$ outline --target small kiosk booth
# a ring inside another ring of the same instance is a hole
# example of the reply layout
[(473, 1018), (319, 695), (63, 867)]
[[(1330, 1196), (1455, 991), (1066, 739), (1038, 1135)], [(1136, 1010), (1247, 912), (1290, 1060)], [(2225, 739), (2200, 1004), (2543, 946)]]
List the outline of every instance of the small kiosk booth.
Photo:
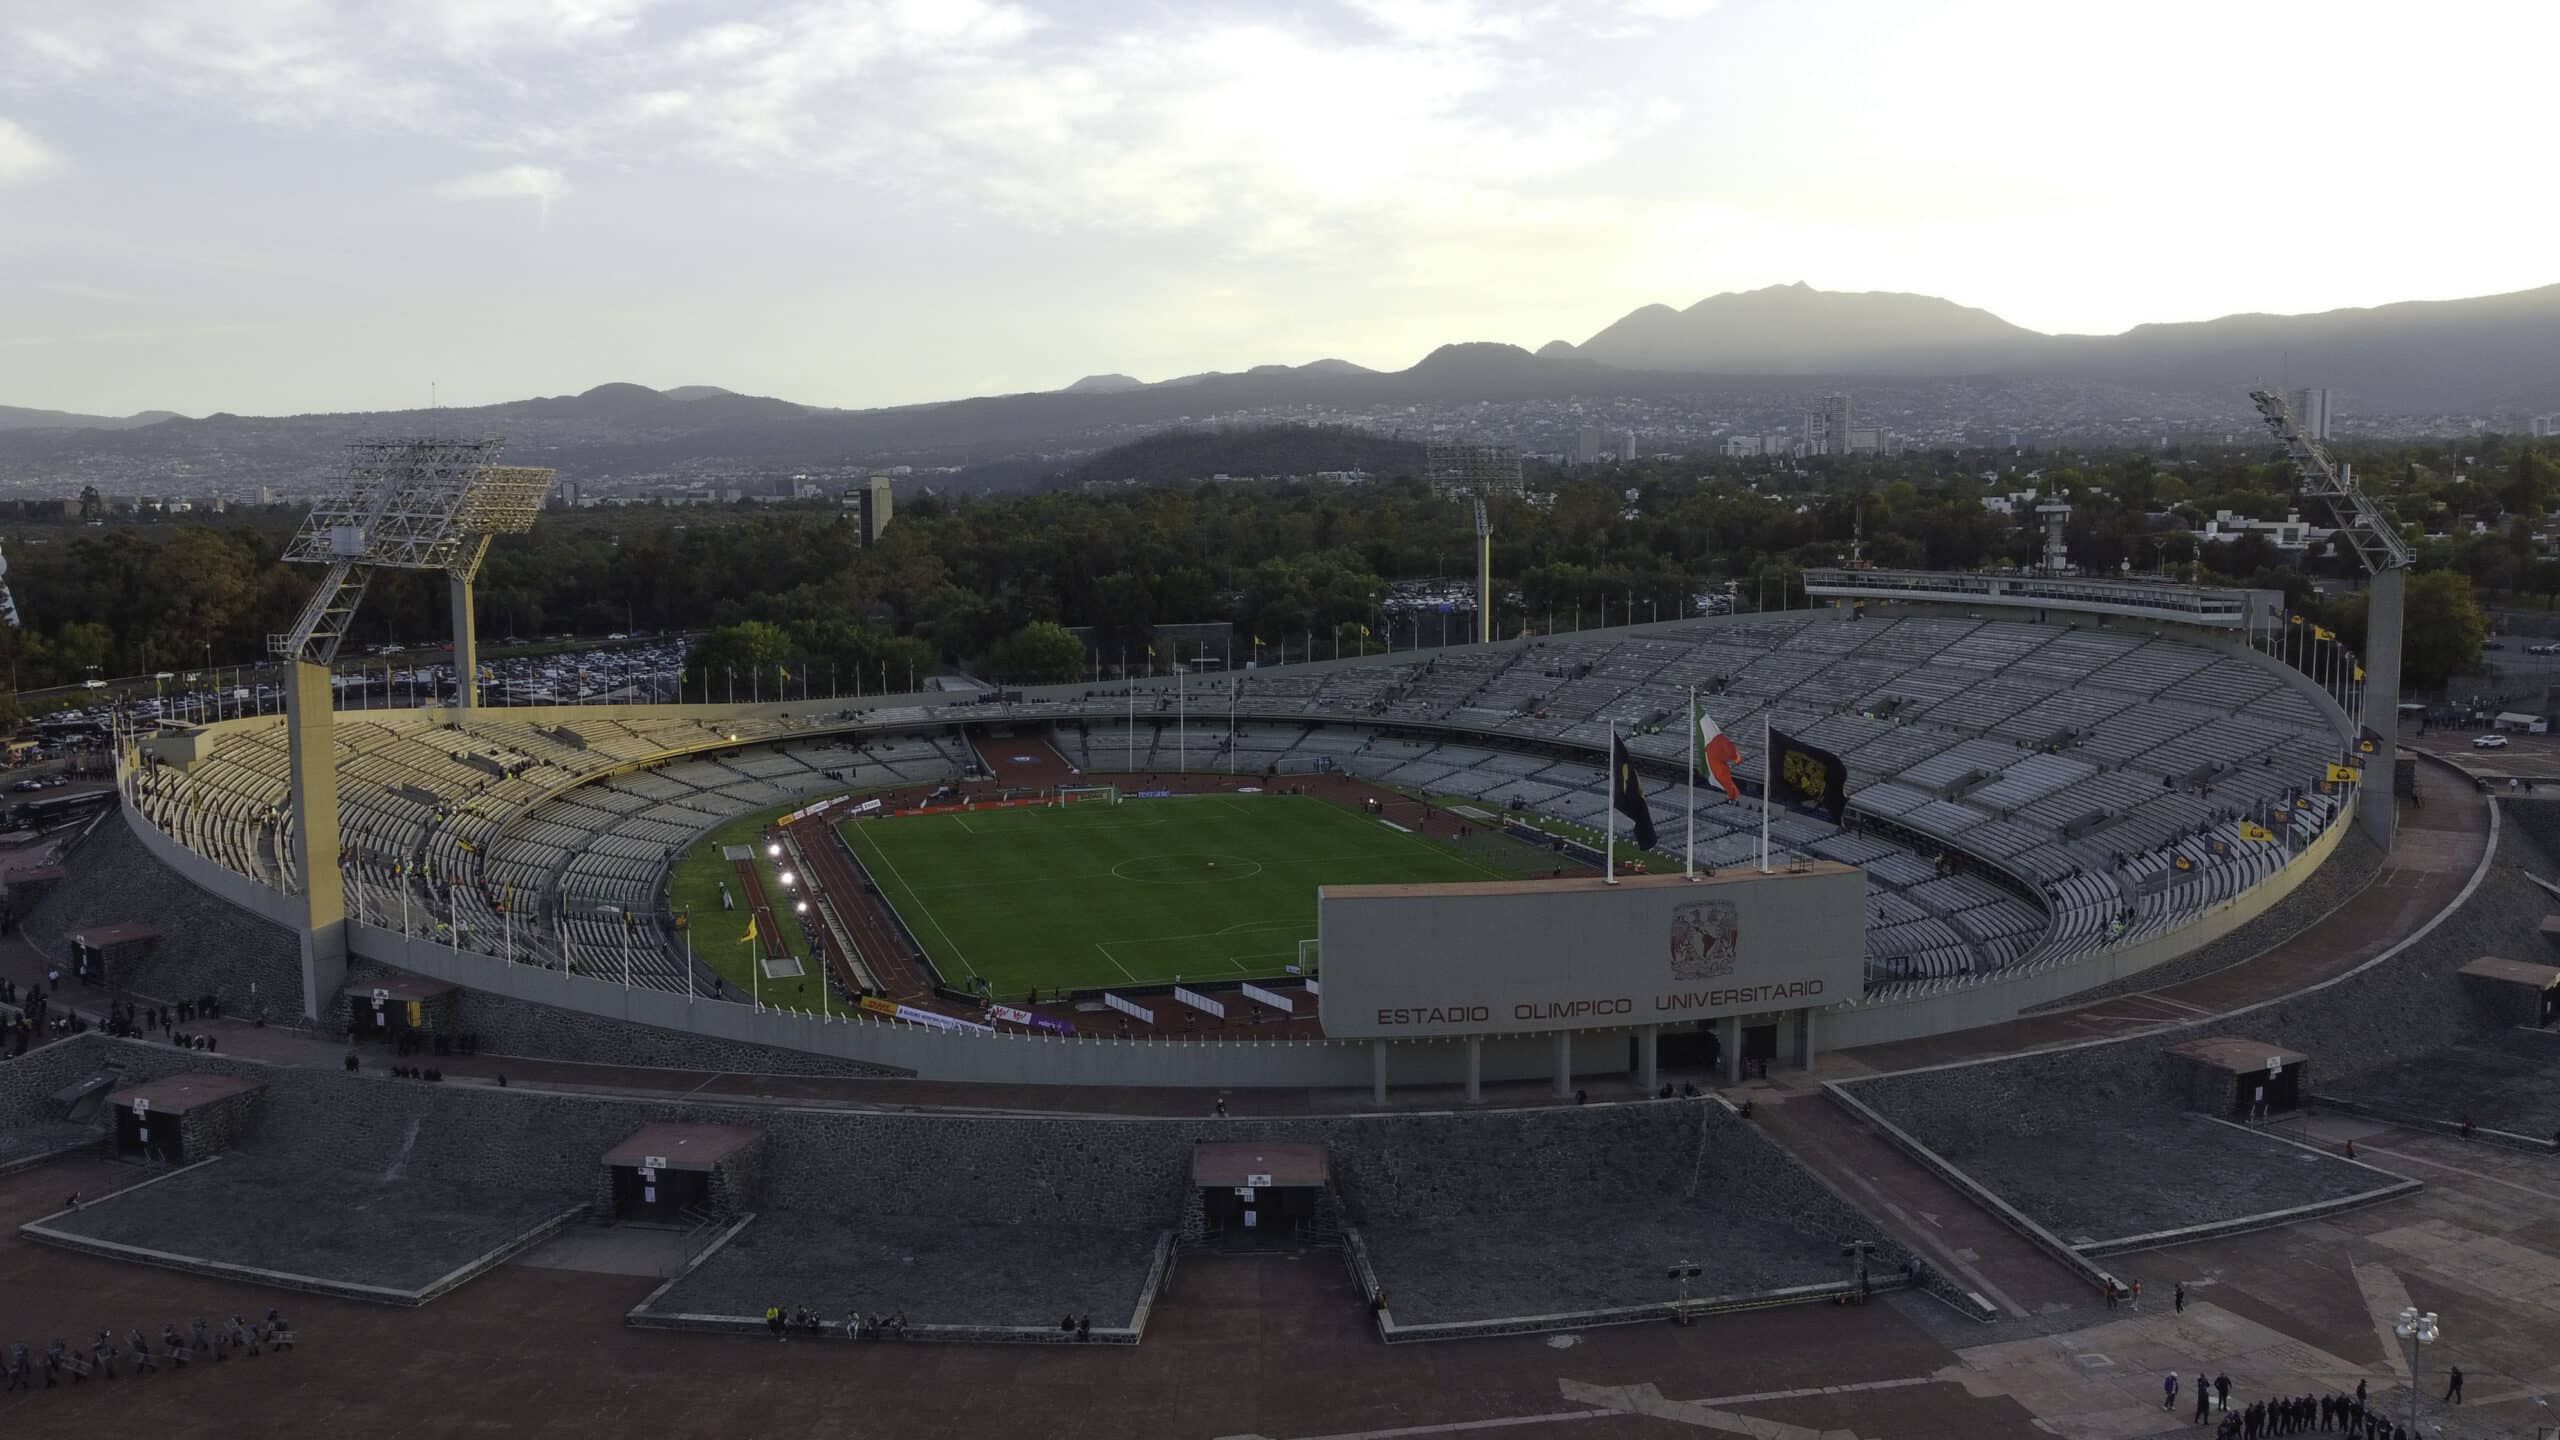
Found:
[(1328, 1151), (1321, 1143), (1195, 1142), (1193, 1181), (1200, 1194), (1204, 1218), (1211, 1234), (1254, 1234), (1275, 1229), (1285, 1236), (1316, 1214), (1317, 1202), (1329, 1180)]
[(2222, 1036), (2191, 1041), (2170, 1048), (2168, 1055), (2185, 1069), (2189, 1102), (2198, 1112), (2245, 1123), (2291, 1113), (2297, 1109), (2305, 1086), (2308, 1054), (2265, 1042), (2239, 1037)]
[(596, 1204), (600, 1214), (615, 1221), (648, 1224), (685, 1224), (688, 1211), (730, 1216), (749, 1209), (761, 1188), (765, 1158), (765, 1134), (749, 1127), (672, 1123), (647, 1126), (604, 1156)]
[(2460, 972), (2466, 990), (2508, 1024), (2534, 1028), (2547, 1027), (2560, 1019), (2560, 968), (2485, 955), (2465, 965)]
[(347, 1015), (354, 1039), (393, 1043), (410, 1036), (428, 1037), (452, 1033), (459, 990), (451, 983), (411, 975), (395, 975), (351, 983), (341, 992), (347, 1003)]
[(192, 1164), (230, 1147), (248, 1130), (262, 1086), (257, 1082), (234, 1076), (189, 1073), (177, 1075), (115, 1091), (106, 1098), (114, 1123), (114, 1143), (117, 1154), (173, 1164)]
[(69, 935), (72, 973), (91, 985), (109, 987), (125, 983), (124, 968), (150, 956), (161, 933), (151, 926), (129, 923), (89, 927)]

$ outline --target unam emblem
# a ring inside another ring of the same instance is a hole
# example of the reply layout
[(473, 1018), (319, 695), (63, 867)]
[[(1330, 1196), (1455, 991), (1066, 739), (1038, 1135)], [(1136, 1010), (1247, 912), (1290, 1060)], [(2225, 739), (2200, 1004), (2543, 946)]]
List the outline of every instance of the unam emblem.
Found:
[(1680, 905), (1673, 910), (1670, 943), (1670, 969), (1674, 978), (1684, 980), (1708, 980), (1731, 974), (1735, 967), (1739, 911), (1731, 900), (1713, 900)]

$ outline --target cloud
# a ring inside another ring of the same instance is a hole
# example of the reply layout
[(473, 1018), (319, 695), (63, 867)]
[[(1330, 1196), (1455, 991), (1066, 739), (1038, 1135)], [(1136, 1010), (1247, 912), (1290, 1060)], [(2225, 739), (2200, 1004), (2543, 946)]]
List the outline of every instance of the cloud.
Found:
[(554, 168), (524, 164), (516, 164), (448, 180), (435, 187), (435, 193), (443, 199), (482, 199), (532, 198), (547, 206), (561, 195), (566, 187), (562, 172)]
[(0, 185), (31, 181), (64, 168), (65, 164), (61, 157), (21, 127), (4, 117), (0, 117)]

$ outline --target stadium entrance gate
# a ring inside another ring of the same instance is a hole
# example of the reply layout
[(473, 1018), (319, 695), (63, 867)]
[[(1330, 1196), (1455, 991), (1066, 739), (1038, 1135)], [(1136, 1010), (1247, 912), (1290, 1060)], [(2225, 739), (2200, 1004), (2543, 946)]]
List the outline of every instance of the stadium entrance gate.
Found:
[(1199, 1141), (1195, 1145), (1193, 1183), (1199, 1189), (1205, 1221), (1212, 1236), (1231, 1241), (1295, 1238), (1316, 1214), (1318, 1201), (1329, 1178), (1327, 1150), (1322, 1144)]
[[(1718, 1068), (1721, 1058), (1721, 1047), (1711, 1021), (1699, 1021), (1683, 1026), (1666, 1026), (1659, 1032), (1657, 1066), (1664, 1071), (1700, 1071), (1712, 1075)], [(1629, 1035), (1630, 1072), (1641, 1073), (1640, 1037)]]
[(711, 1198), (710, 1173), (706, 1170), (671, 1168), (648, 1171), (639, 1166), (613, 1166), (614, 1212), (616, 1220), (649, 1223), (680, 1223), (688, 1209), (707, 1208)]

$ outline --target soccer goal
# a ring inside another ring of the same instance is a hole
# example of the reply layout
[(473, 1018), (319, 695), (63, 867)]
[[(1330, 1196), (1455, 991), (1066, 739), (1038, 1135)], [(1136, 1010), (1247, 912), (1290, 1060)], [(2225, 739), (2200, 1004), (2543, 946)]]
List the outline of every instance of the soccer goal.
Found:
[(1121, 800), (1116, 785), (1091, 785), (1087, 786), (1061, 786), (1057, 792), (1059, 802), (1062, 806), (1080, 803), (1093, 803), (1116, 804)]

